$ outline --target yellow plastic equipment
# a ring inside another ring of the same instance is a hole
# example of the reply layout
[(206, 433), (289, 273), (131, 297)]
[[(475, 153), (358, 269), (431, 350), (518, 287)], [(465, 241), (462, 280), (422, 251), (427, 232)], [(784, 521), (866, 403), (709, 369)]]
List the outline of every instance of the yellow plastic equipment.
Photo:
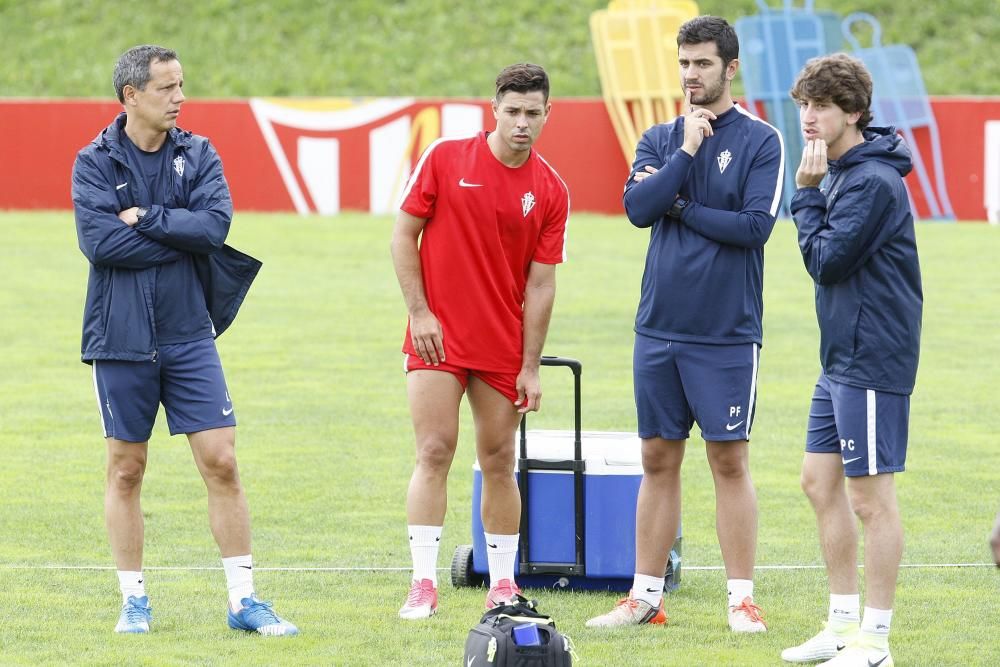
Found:
[(638, 140), (646, 129), (658, 123), (668, 122), (676, 117), (678, 106), (683, 97), (677, 61), (676, 35), (681, 24), (699, 15), (697, 4), (691, 0), (611, 0), (608, 9), (595, 11), (589, 19), (604, 101), (626, 159), (631, 163)]

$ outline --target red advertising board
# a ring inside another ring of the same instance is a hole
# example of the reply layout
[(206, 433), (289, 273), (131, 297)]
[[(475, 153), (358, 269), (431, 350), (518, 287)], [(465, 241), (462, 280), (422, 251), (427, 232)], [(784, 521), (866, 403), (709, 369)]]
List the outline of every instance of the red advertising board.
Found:
[[(223, 101), (190, 101), (184, 104), (179, 125), (210, 138), (220, 152), (237, 210), (332, 214), (344, 210), (391, 213), (406, 178), (423, 148), (439, 136), (456, 136), (494, 127), (489, 103), (478, 100), (409, 98), (325, 99), (254, 99)], [(70, 173), (76, 152), (99, 133), (121, 109), (117, 103), (85, 100), (7, 100), (0, 100), (0, 127), (5, 138), (0, 147), (0, 209), (70, 209)], [(574, 211), (621, 214), (620, 198), (628, 167), (601, 99), (554, 99), (552, 113), (537, 147), (568, 183)], [(940, 133), (941, 158), (946, 189), (958, 220), (984, 220), (984, 124), (1000, 118), (1000, 98), (933, 98), (932, 103)], [(914, 137), (925, 162), (930, 166), (935, 153), (927, 130), (917, 130)], [(922, 183), (912, 174), (908, 181), (918, 213), (928, 215)], [(940, 188), (930, 167), (931, 187)]]

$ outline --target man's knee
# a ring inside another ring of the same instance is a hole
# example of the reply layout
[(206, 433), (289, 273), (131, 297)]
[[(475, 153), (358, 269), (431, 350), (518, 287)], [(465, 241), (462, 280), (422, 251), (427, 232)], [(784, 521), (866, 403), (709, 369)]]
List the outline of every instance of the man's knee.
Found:
[(427, 471), (441, 472), (446, 473), (450, 468), (454, 456), (456, 444), (449, 439), (438, 434), (429, 434), (418, 439), (416, 457), (417, 466)]
[(129, 493), (140, 487), (144, 476), (145, 461), (133, 460), (110, 463), (108, 469), (108, 486), (117, 491), (125, 493)]
[(642, 466), (644, 475), (654, 478), (663, 477), (672, 477), (680, 474), (682, 459), (672, 455), (661, 452), (650, 451), (644, 448), (642, 454)]
[(514, 452), (512, 446), (499, 446), (501, 447), (487, 448), (480, 447), (477, 458), (483, 475), (499, 479), (504, 478), (512, 478), (514, 473)]
[(476, 450), (478, 463), (484, 475), (494, 478), (511, 478), (514, 472), (515, 458), (515, 433), (516, 425), (512, 424), (508, 425), (502, 424), (490, 429), (477, 428), (476, 439)]
[(203, 458), (204, 467), (208, 475), (219, 481), (229, 483), (235, 483), (238, 479), (238, 467), (234, 449), (232, 448), (222, 448), (212, 452)]
[(808, 467), (803, 467), (800, 479), (800, 484), (801, 488), (809, 500), (815, 504), (824, 504), (830, 500), (838, 489), (842, 487), (842, 477), (839, 476), (834, 480), (818, 471)]
[(735, 443), (728, 445), (713, 447), (709, 450), (709, 459), (711, 468), (716, 478), (731, 479), (739, 479), (748, 476), (748, 460), (746, 454), (746, 445), (741, 446)]
[(107, 468), (107, 483), (110, 488), (127, 493), (140, 487), (143, 479), (147, 458), (145, 450), (138, 445), (126, 444), (119, 441), (109, 440), (109, 444)]
[(869, 485), (851, 484), (849, 491), (849, 495), (852, 508), (856, 516), (865, 524), (871, 521), (878, 521), (889, 515), (895, 499), (887, 496), (881, 489)]
[(661, 438), (642, 439), (641, 450), (641, 457), (644, 476), (652, 480), (659, 478), (670, 478), (679, 476), (685, 450), (685, 441), (679, 441), (665, 440)]

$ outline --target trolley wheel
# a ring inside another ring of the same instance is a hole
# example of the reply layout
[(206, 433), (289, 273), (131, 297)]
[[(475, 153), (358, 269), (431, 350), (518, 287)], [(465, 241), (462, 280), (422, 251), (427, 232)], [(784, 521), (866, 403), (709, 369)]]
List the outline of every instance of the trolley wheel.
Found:
[(473, 549), (472, 545), (458, 545), (455, 550), (451, 565), (451, 582), (454, 587), (479, 587), (483, 585), (485, 580), (483, 576), (477, 573), (473, 569)]

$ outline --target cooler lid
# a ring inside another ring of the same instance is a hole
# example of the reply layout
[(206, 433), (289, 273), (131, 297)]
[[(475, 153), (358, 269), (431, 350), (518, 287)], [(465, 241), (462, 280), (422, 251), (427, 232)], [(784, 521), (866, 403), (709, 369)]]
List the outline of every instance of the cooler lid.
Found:
[[(586, 474), (616, 474), (641, 475), (641, 442), (636, 433), (585, 431), (581, 434), (582, 456), (586, 463)], [(559, 461), (573, 458), (575, 432), (570, 430), (527, 430), (527, 457), (547, 461)], [(515, 433), (515, 453), (519, 452), (520, 444), (520, 432)], [(572, 474), (568, 471), (538, 471), (559, 474)], [(477, 460), (473, 469), (479, 469)]]

